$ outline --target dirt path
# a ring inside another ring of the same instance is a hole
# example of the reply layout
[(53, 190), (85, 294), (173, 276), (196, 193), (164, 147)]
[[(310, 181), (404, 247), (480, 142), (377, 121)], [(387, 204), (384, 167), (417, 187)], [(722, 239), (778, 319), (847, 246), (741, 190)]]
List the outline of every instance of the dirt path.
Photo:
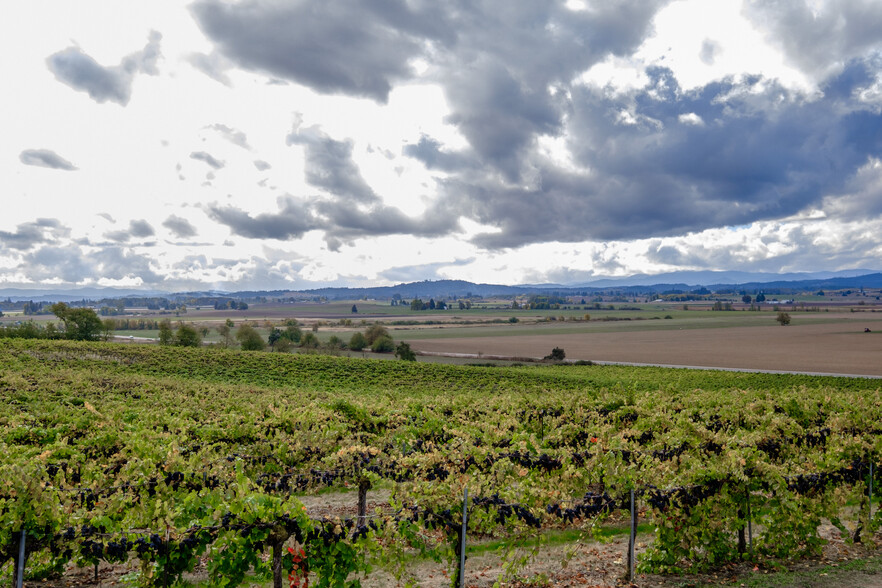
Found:
[[(882, 332), (863, 333), (865, 320), (850, 320), (837, 323), (781, 326), (739, 327), (680, 330), (660, 330), (629, 332), (532, 335), (513, 337), (484, 337), (414, 340), (410, 344), (417, 351), (466, 353), (543, 358), (555, 347), (565, 348), (567, 359), (682, 366), (690, 366), (882, 376)], [(877, 319), (872, 317), (875, 328)]]
[[(730, 564), (703, 574), (674, 575), (637, 574), (633, 588), (695, 588), (708, 586), (830, 588), (849, 587), (882, 588), (882, 550), (843, 542), (833, 537), (821, 556), (791, 562)], [(587, 542), (545, 546), (530, 555), (529, 564), (519, 572), (520, 580), (503, 582), (499, 585), (511, 588), (611, 588), (625, 586), (627, 537), (619, 536), (606, 543)], [(60, 580), (24, 582), (26, 587), (61, 588), (88, 586), (103, 588), (125, 586), (123, 576), (137, 568), (132, 562), (125, 566), (101, 564), (98, 583), (92, 578), (95, 570), (71, 567)], [(484, 553), (470, 554), (466, 563), (466, 586), (470, 588), (490, 588), (502, 577), (503, 567), (499, 555), (491, 550)], [(455, 569), (446, 562), (437, 563), (427, 559), (413, 559), (406, 564), (407, 574), (420, 588), (448, 588)], [(363, 588), (386, 588), (406, 585), (406, 578), (398, 579), (385, 570), (376, 569), (360, 581)], [(203, 563), (193, 574), (185, 574), (185, 580), (193, 586), (208, 587), (208, 577)], [(648, 534), (638, 535), (638, 557), (652, 537)], [(244, 585), (256, 588), (271, 587), (271, 582), (253, 580)]]
[[(842, 586), (882, 588), (882, 548), (846, 542), (835, 527), (827, 523), (819, 530), (827, 542), (821, 556), (788, 562), (731, 564), (707, 573), (681, 576), (646, 574), (638, 574), (633, 585), (640, 588), (676, 588), (710, 586), (753, 586), (759, 588), (794, 586), (809, 588), (832, 588)], [(586, 532), (583, 540), (522, 548), (513, 555), (527, 556), (526, 566), (519, 568), (517, 581), (505, 581), (499, 585), (511, 588), (591, 587), (596, 588), (627, 586), (625, 581), (628, 538), (624, 533), (614, 535), (605, 542), (597, 542)], [(405, 576), (400, 579), (388, 571), (376, 568), (360, 581), (363, 588), (384, 588), (405, 585), (408, 578), (421, 588), (448, 588), (455, 570), (449, 561), (436, 562), (413, 553), (404, 563)], [(466, 585), (470, 588), (490, 588), (505, 576), (505, 566), (491, 539), (469, 537), (471, 547), (466, 563)], [(137, 562), (133, 560), (123, 565), (101, 564), (96, 583), (93, 569), (70, 566), (61, 580), (25, 582), (27, 587), (70, 588), (77, 586), (118, 587), (126, 584), (123, 576), (137, 569)], [(302, 502), (312, 517), (349, 517), (355, 515), (358, 492), (350, 490), (303, 497)], [(389, 490), (376, 490), (368, 493), (368, 512), (389, 510)], [(193, 573), (185, 574), (185, 580), (193, 586), (204, 587), (210, 585), (204, 558)], [(652, 532), (637, 535), (636, 551), (638, 560), (654, 539)], [(620, 516), (614, 516), (606, 523), (622, 530), (628, 521)], [(245, 585), (257, 588), (269, 587), (272, 582), (252, 580)], [(876, 535), (876, 544), (881, 545), (882, 535)]]

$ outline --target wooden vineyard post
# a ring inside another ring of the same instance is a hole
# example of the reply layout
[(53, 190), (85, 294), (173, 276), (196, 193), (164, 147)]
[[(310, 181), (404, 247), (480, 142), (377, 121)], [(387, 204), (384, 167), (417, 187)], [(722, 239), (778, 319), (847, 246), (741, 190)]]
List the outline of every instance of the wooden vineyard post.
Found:
[[(750, 490), (749, 485), (745, 488), (745, 502), (738, 505), (738, 517), (745, 520), (745, 525), (738, 529), (738, 553), (742, 556), (749, 551), (752, 556), (752, 526), (750, 504)], [(745, 541), (745, 528), (746, 526), (747, 538)]]
[(743, 556), (747, 552), (746, 533), (746, 520), (745, 511), (740, 504), (737, 510), (737, 514), (739, 519), (745, 520), (745, 524), (739, 527), (737, 531), (738, 540), (737, 549), (739, 556)]
[(748, 538), (749, 551), (752, 557), (753, 554), (752, 543), (752, 521), (751, 510), (750, 497), (751, 495), (748, 487), (746, 504), (747, 516)]
[(358, 495), (357, 520), (356, 527), (366, 526), (367, 506), (367, 492), (372, 486), (370, 480), (364, 477), (359, 480), (358, 487)]
[(271, 541), (272, 555), (272, 566), (271, 566), (273, 577), (273, 588), (283, 588), (283, 584), (282, 580), (283, 576), (282, 565), (282, 551), (283, 543), (276, 539)]
[(867, 521), (869, 529), (872, 529), (872, 496), (873, 474), (873, 461), (871, 457), (869, 465), (869, 475), (866, 481), (867, 487), (867, 493), (866, 498), (862, 498), (858, 511), (858, 518), (855, 531), (852, 536), (853, 543), (861, 543), (862, 539), (861, 535), (864, 527), (861, 518), (864, 504), (868, 504), (868, 517)]
[[(271, 546), (272, 552), (272, 560), (271, 567), (273, 578), (273, 588), (283, 588), (283, 550), (285, 541), (291, 536), (288, 532), (285, 527), (277, 523), (272, 529), (267, 542)], [(292, 556), (293, 569), (289, 574), (289, 581), (298, 568), (297, 565), (301, 560), (292, 548), (287, 549)], [(294, 582), (291, 580), (290, 585), (295, 586)], [(299, 579), (296, 585), (299, 586)]]

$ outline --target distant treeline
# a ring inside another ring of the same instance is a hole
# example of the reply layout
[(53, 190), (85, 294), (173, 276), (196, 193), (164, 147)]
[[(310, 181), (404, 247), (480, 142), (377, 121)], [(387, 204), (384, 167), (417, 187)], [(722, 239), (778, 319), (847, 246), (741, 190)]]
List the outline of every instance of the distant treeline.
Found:
[(113, 325), (113, 330), (119, 331), (126, 330), (159, 330), (161, 321), (141, 318), (133, 318), (131, 319), (105, 319), (105, 324), (112, 323)]
[[(19, 324), (0, 326), (0, 338), (58, 339), (65, 338), (64, 331), (59, 329), (54, 323), (38, 323), (30, 320)], [(135, 330), (159, 330), (161, 321), (140, 318), (136, 319), (106, 319), (102, 320), (103, 332), (106, 336), (112, 331)]]
[(55, 325), (51, 323), (45, 325), (32, 321), (28, 321), (17, 325), (10, 325), (0, 326), (0, 338), (39, 339), (60, 339), (64, 338), (63, 333), (59, 331)]

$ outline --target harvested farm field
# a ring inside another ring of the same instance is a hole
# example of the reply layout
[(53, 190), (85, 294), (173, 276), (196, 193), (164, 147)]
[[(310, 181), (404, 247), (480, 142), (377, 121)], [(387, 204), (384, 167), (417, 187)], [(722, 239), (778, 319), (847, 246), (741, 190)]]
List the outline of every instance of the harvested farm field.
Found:
[(780, 325), (690, 329), (680, 329), (542, 334), (537, 333), (514, 336), (479, 336), (408, 340), (418, 352), (472, 354), (479, 356), (500, 356), (542, 358), (555, 347), (564, 348), (567, 360), (583, 360), (660, 365), (836, 374), (882, 376), (882, 320), (844, 317), (841, 321), (808, 324)]

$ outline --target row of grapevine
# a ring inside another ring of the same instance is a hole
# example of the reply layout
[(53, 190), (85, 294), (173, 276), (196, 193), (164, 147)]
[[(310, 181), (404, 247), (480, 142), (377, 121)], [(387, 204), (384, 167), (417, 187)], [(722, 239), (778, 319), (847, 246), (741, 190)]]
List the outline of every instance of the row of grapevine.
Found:
[[(168, 525), (163, 539), (161, 530), (118, 530), (107, 517), (55, 532), (44, 511), (36, 528), (7, 518), (8, 530), (2, 540), (4, 559), (15, 559), (16, 538), (23, 530), (31, 549), (49, 550), (56, 565), (72, 559), (81, 564), (126, 562), (133, 555), (140, 561), (145, 585), (168, 585), (194, 566), (196, 559), (209, 548), (219, 556), (212, 561), (213, 582), (236, 586), (250, 569), (259, 571), (264, 560), (257, 556), (262, 550), (271, 549), (272, 572), (278, 582), (294, 561), (283, 561), (283, 545), (291, 538), (304, 547), (305, 568), (318, 572), (323, 585), (341, 585), (352, 572), (366, 569), (365, 553), (381, 534), (385, 543), (422, 530), (440, 528), (447, 537), (455, 556), (462, 538), (456, 512), (413, 506), (375, 518), (352, 518), (345, 520), (309, 519), (297, 499), (272, 497), (251, 486), (244, 492), (235, 487), (233, 496), (188, 495), (190, 514), (201, 513), (200, 523), (176, 531), (170, 538)], [(640, 487), (636, 494), (651, 506), (659, 529), (656, 544), (642, 567), (646, 569), (668, 569), (703, 548), (725, 562), (745, 557), (746, 547), (743, 535), (752, 498), (754, 507), (765, 512), (760, 518), (769, 531), (758, 537), (757, 552), (781, 556), (804, 543), (807, 548), (818, 526), (802, 525), (804, 536), (794, 536), (791, 524), (785, 538), (773, 533), (775, 521), (791, 513), (780, 504), (799, 501), (798, 516), (814, 512), (806, 507), (830, 501), (830, 495), (846, 487), (867, 484), (866, 525), (870, 533), (877, 528), (881, 517), (871, 517), (872, 463), (857, 462), (833, 472), (822, 472), (789, 478), (784, 488), (774, 488), (762, 481), (713, 480), (701, 485), (664, 489)], [(558, 503), (546, 505), (544, 517), (523, 504), (506, 502), (498, 495), (471, 498), (470, 526), (486, 532), (495, 526), (541, 528), (553, 517), (571, 523), (586, 517), (597, 518), (627, 508), (626, 495), (589, 493), (569, 508)], [(29, 504), (3, 498), (3, 516), (16, 512), (27, 520)], [(164, 481), (150, 490), (162, 502), (172, 501), (170, 492), (178, 489)], [(718, 526), (716, 534), (701, 528), (702, 540), (689, 535), (702, 526), (696, 522)], [(248, 488), (248, 482), (241, 476), (238, 484)], [(224, 509), (218, 520), (208, 521)], [(732, 537), (741, 536), (736, 546)], [(237, 502), (235, 494), (245, 495)]]
[[(756, 556), (781, 557), (818, 549), (820, 520), (831, 520), (855, 538), (875, 530), (877, 517), (869, 518), (869, 466), (882, 452), (878, 436), (882, 405), (876, 382), (855, 380), (729, 374), (599, 366), (493, 368), (419, 365), (341, 358), (305, 357), (96, 344), (21, 341), (0, 343), (0, 452), (0, 522), (8, 531), (0, 540), (0, 557), (12, 562), (20, 539), (13, 533), (24, 527), (38, 564), (48, 569), (70, 561), (86, 564), (132, 557), (140, 561), (142, 583), (153, 586), (177, 577), (201, 556), (211, 561), (209, 573), (234, 579), (249, 569), (281, 574), (285, 542), (302, 539), (305, 565), (331, 586), (378, 563), (391, 566), (412, 550), (455, 560), (460, 539), (456, 511), (465, 488), (472, 496), (468, 532), (481, 536), (527, 537), (539, 531), (611, 517), (633, 489), (658, 531), (640, 566), (657, 570), (696, 569), (746, 557), (744, 531), (751, 519), (762, 529), (753, 544)], [(324, 488), (348, 487), (383, 487), (391, 491), (391, 509), (368, 520), (324, 521), (307, 517), (298, 498)]]

